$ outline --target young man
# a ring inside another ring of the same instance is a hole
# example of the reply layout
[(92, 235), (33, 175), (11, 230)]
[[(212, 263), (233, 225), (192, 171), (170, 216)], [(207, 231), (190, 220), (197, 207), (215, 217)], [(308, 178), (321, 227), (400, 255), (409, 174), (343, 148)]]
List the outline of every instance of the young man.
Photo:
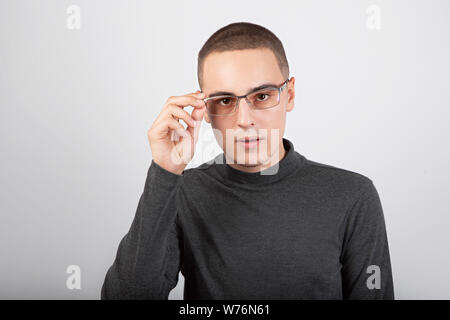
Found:
[[(233, 23), (215, 32), (204, 45), (198, 56), (198, 79), (202, 92), (170, 97), (148, 132), (153, 158), (131, 228), (120, 243), (115, 261), (108, 271), (101, 292), (101, 299), (167, 299), (170, 291), (176, 286), (180, 269), (185, 278), (184, 299), (394, 299), (394, 293), (389, 252), (383, 212), (378, 194), (371, 180), (361, 174), (312, 161), (295, 151), (291, 141), (283, 137), (286, 114), (294, 108), (295, 77), (289, 78), (289, 69), (282, 43), (272, 32), (258, 25), (247, 23)], [(193, 156), (200, 122), (204, 118), (211, 126), (224, 153), (198, 167), (185, 170), (186, 165)], [(195, 107), (191, 115), (183, 108), (189, 105)], [(187, 124), (187, 130), (178, 122), (180, 118)]]

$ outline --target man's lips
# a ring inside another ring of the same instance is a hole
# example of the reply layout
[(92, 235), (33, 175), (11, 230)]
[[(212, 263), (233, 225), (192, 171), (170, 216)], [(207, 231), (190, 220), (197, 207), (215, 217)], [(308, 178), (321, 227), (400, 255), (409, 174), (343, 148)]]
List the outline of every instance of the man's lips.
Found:
[(262, 140), (262, 138), (258, 137), (245, 137), (237, 140), (237, 142), (247, 150), (254, 149), (260, 144), (260, 140)]
[(249, 142), (262, 140), (262, 138), (258, 137), (245, 137), (243, 138), (237, 139), (238, 142)]

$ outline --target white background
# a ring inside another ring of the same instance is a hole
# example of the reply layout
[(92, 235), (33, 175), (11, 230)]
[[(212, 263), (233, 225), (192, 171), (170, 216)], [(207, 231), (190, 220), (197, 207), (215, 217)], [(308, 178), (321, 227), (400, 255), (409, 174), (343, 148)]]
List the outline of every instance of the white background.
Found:
[[(212, 33), (229, 23), (243, 21), (261, 24), (275, 33), (284, 44), (292, 75), (296, 77), (296, 100), (294, 110), (288, 114), (286, 137), (292, 141), (297, 151), (310, 159), (364, 174), (373, 180), (381, 198), (386, 220), (397, 299), (450, 299), (449, 215), (450, 177), (450, 111), (450, 2), (437, 0), (353, 1), (188, 1), (32, 1), (0, 0), (0, 213), (0, 298), (98, 299), (106, 271), (113, 262), (119, 242), (131, 224), (144, 183), (151, 156), (146, 133), (167, 98), (197, 90), (196, 73), (198, 51)], [(79, 264), (81, 271), (81, 290), (67, 290), (66, 267)], [(73, 3), (81, 8), (81, 30), (66, 28), (67, 7)], [(367, 7), (377, 4), (381, 11), (381, 30), (367, 28)], [(211, 127), (203, 122), (200, 150), (211, 149)], [(182, 299), (183, 277), (170, 295), (171, 299)], [(190, 167), (209, 160), (196, 156)]]

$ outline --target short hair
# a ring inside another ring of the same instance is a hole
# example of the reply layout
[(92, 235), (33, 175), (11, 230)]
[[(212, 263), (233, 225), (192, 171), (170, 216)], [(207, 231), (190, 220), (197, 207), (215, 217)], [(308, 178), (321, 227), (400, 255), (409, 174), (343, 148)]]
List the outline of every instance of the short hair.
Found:
[(265, 48), (270, 49), (276, 57), (280, 70), (284, 78), (289, 77), (289, 67), (283, 45), (277, 36), (272, 32), (266, 28), (259, 25), (247, 22), (235, 22), (227, 25), (221, 28), (211, 35), (204, 44), (199, 52), (198, 57), (197, 75), (200, 88), (202, 87), (203, 66), (205, 58), (210, 54), (214, 52), (221, 52), (237, 50)]

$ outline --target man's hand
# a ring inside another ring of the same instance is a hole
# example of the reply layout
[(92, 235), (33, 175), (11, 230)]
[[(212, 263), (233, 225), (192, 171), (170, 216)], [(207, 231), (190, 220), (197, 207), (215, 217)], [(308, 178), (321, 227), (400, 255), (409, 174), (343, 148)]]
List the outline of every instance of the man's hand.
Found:
[[(161, 112), (147, 133), (148, 138), (151, 148), (153, 161), (163, 168), (170, 172), (181, 175), (184, 169), (192, 158), (194, 154), (195, 145), (198, 139), (199, 128), (205, 112), (205, 102), (201, 99), (205, 98), (205, 94), (198, 91), (180, 96), (172, 96), (168, 98)], [(183, 107), (190, 106), (195, 107), (190, 115)], [(186, 130), (178, 120), (183, 120), (187, 125)]]

